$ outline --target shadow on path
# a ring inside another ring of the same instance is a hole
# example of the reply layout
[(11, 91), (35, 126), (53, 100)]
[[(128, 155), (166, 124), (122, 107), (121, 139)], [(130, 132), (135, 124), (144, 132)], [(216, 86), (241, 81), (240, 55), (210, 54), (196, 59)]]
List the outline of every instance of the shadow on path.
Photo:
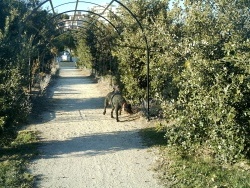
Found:
[(64, 157), (64, 155), (69, 155), (78, 157), (89, 156), (102, 155), (109, 154), (120, 151), (132, 149), (141, 149), (145, 148), (143, 145), (138, 133), (139, 130), (132, 130), (130, 131), (122, 131), (103, 133), (92, 134), (78, 137), (74, 137), (70, 139), (62, 141), (53, 141), (45, 142), (41, 145), (45, 147), (41, 156), (41, 158), (53, 158)]
[(45, 95), (41, 97), (36, 97), (38, 98), (32, 102), (34, 102), (32, 112), (30, 120), (34, 123), (43, 123), (51, 121), (55, 119), (57, 111), (70, 112), (77, 112), (82, 110), (86, 110), (103, 109), (104, 97), (98, 97), (84, 98), (84, 90), (79, 89), (72, 85), (79, 85), (79, 87), (86, 87), (86, 92), (90, 92), (87, 89), (89, 84), (95, 84), (96, 82), (92, 77), (88, 75), (84, 76), (80, 70), (73, 68), (68, 69), (64, 67), (64, 68), (59, 71), (65, 71), (65, 69), (68, 71), (73, 71), (78, 73), (76, 75), (72, 74), (65, 74), (66, 76), (59, 75), (56, 79), (54, 79), (47, 89)]

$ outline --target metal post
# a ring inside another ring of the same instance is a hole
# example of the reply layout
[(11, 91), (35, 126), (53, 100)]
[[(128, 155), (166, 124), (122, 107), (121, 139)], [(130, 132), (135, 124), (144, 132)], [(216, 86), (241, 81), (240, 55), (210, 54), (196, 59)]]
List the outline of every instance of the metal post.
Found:
[(147, 48), (147, 104), (148, 102), (147, 111), (147, 117), (149, 122), (150, 120), (150, 116), (149, 109), (150, 111), (149, 102), (150, 92), (149, 94), (150, 90), (150, 80), (149, 76), (150, 74), (149, 69), (150, 71), (149, 62), (149, 51)]
[(31, 96), (31, 79), (32, 81), (31, 74), (31, 60), (29, 55), (29, 93)]
[(149, 98), (150, 92), (149, 94), (150, 88), (150, 83), (149, 74), (150, 76), (149, 70), (150, 72), (149, 67), (150, 58), (149, 55), (149, 48), (147, 38), (144, 32), (144, 30), (142, 26), (140, 21), (137, 18), (131, 11), (131, 10), (122, 3), (121, 2), (117, 0), (113, 0), (112, 2), (114, 1), (121, 5), (124, 9), (125, 8), (136, 21), (140, 28), (143, 34), (144, 40), (146, 45), (146, 49), (147, 63), (147, 104), (148, 102), (147, 109), (147, 117), (148, 121), (150, 121), (149, 112), (150, 107), (149, 106)]

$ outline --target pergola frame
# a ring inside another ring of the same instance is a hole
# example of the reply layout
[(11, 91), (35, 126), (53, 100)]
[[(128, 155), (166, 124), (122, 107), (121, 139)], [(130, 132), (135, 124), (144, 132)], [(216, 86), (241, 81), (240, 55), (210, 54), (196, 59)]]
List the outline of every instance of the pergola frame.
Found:
[[(116, 31), (120, 36), (120, 34), (119, 32), (113, 23), (109, 20), (106, 17), (102, 16), (115, 1), (117, 3), (122, 7), (132, 16), (139, 26), (141, 30), (143, 35), (143, 39), (145, 43), (146, 49), (146, 54), (147, 60), (146, 58), (147, 72), (147, 117), (148, 121), (150, 120), (149, 113), (149, 109), (150, 81), (149, 77), (150, 75), (150, 66), (149, 68), (150, 62), (150, 51), (146, 34), (145, 35), (144, 29), (141, 23), (137, 18), (135, 14), (126, 6), (124, 4), (117, 0), (111, 0), (109, 4), (106, 6), (105, 7), (95, 3), (84, 1), (75, 0), (74, 2), (63, 3), (55, 7), (53, 3), (53, 0), (45, 0), (32, 10), (30, 14), (24, 20), (24, 22), (29, 19), (30, 16), (39, 10), (42, 6), (48, 2), (50, 3), (51, 9), (53, 13), (55, 16), (52, 17), (52, 19), (56, 19), (59, 15), (70, 12), (74, 11), (74, 16), (72, 21), (75, 21), (76, 11), (86, 12), (90, 14), (96, 15), (98, 18), (97, 17), (93, 22), (93, 23), (99, 19), (101, 17), (102, 18), (110, 24)], [(92, 4), (104, 8), (103, 12), (99, 14), (92, 11), (86, 10), (78, 10), (78, 3), (81, 2), (89, 4)], [(69, 3), (74, 3), (75, 1), (75, 8), (76, 9), (67, 11), (57, 14), (55, 12), (55, 8)], [(24, 28), (21, 28), (19, 33), (21, 34), (23, 29)]]

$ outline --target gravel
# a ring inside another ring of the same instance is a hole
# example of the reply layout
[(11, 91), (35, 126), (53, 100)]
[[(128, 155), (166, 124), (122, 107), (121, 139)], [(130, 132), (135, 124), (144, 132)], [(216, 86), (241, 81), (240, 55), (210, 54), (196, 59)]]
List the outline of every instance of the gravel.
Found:
[(74, 68), (74, 63), (61, 63), (60, 68), (59, 75), (48, 88), (47, 93), (47, 97), (43, 98), (40, 110), (36, 110), (32, 118), (31, 123), (26, 129), (38, 131), (40, 137), (41, 145), (39, 148), (40, 154), (36, 159), (31, 162), (29, 170), (35, 177), (34, 187), (49, 188), (154, 188), (162, 187), (159, 183), (152, 168), (157, 159), (156, 149), (149, 148), (144, 144), (139, 134), (140, 130), (151, 124), (147, 122), (137, 114), (130, 115), (122, 113), (120, 120), (122, 122), (117, 122), (110, 117), (110, 107), (105, 116), (102, 114), (103, 110), (104, 96), (109, 92), (109, 88), (102, 83), (97, 83), (89, 76), (89, 72)]

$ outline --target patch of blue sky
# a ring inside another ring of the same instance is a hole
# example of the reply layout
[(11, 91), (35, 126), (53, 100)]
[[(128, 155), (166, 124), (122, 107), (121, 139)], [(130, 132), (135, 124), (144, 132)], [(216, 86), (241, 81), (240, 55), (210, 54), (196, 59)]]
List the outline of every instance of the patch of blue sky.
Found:
[[(52, 2), (54, 9), (56, 13), (60, 13), (67, 12), (67, 14), (71, 14), (72, 11), (72, 15), (76, 7), (76, 4), (77, 0), (52, 0)], [(104, 6), (112, 2), (112, 0), (89, 0), (83, 1), (79, 0), (77, 6), (77, 10), (89, 10), (94, 6), (95, 6), (99, 5)], [(41, 7), (44, 9), (46, 9), (52, 12), (52, 9), (50, 1), (48, 1)], [(112, 5), (115, 5), (115, 2), (113, 2)]]

